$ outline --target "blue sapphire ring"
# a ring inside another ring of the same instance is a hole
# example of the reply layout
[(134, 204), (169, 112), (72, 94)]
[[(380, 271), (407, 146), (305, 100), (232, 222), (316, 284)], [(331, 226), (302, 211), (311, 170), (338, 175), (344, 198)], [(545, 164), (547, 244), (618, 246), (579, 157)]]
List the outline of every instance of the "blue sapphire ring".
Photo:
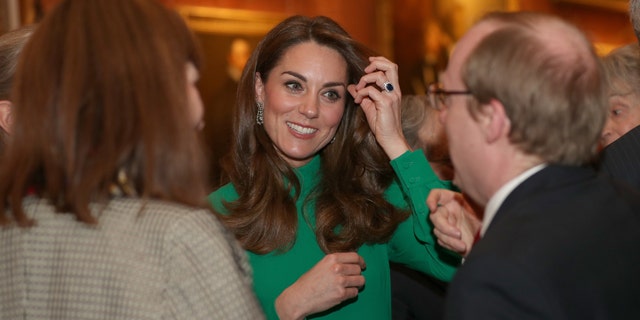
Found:
[(393, 91), (394, 90), (394, 86), (388, 81), (384, 83), (382, 87), (383, 87), (384, 91), (389, 92)]

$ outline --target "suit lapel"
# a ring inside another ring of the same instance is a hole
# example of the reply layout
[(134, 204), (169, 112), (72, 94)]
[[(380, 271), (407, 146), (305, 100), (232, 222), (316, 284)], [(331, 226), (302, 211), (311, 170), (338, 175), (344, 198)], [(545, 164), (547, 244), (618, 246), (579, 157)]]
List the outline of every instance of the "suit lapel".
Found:
[(536, 207), (540, 201), (547, 201), (553, 198), (554, 190), (562, 189), (565, 186), (575, 186), (580, 181), (594, 178), (595, 174), (592, 169), (586, 168), (574, 167), (554, 165), (550, 165), (530, 177), (514, 189), (507, 197), (498, 210), (487, 231), (487, 235), (491, 232), (492, 226), (497, 225), (501, 219), (510, 214), (518, 214), (520, 208), (527, 208)]

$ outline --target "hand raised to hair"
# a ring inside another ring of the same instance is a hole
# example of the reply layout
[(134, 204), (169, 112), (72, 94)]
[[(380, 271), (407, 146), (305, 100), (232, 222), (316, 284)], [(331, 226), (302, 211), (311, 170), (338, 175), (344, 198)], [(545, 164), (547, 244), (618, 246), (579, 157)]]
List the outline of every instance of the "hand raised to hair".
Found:
[[(368, 123), (377, 140), (391, 160), (396, 158), (411, 149), (410, 148), (404, 137), (402, 130), (400, 103), (401, 101), (401, 93), (398, 81), (398, 66), (394, 63), (383, 57), (370, 57), (370, 63), (365, 69), (366, 74), (362, 76), (360, 80), (357, 84), (348, 86), (348, 90), (354, 98), (355, 102), (361, 106), (367, 118)], [(392, 90), (384, 90), (385, 86)]]
[(474, 243), (477, 233), (481, 227), (481, 221), (472, 206), (461, 193), (443, 189), (433, 189), (430, 193), (426, 202), (431, 212), (430, 219), (434, 225), (434, 233), (438, 239), (438, 243), (443, 247), (458, 253), (464, 257), (468, 254)]
[(275, 302), (276, 311), (280, 319), (302, 319), (309, 315), (326, 310), (346, 300), (357, 296), (360, 289), (364, 286), (365, 280), (361, 273), (366, 266), (361, 256), (354, 252), (328, 254), (311, 269), (304, 274), (294, 283), (282, 292)]

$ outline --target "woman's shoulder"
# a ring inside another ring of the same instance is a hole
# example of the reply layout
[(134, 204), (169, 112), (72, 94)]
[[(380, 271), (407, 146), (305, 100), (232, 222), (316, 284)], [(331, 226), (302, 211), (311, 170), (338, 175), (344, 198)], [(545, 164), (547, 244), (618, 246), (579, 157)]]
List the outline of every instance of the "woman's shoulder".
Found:
[[(103, 202), (94, 202), (89, 205), (89, 209), (92, 215), (97, 219), (99, 224), (114, 220), (131, 221), (131, 222), (142, 219), (165, 220), (173, 220), (184, 216), (193, 214), (200, 215), (210, 215), (211, 211), (204, 206), (200, 207), (195, 207), (175, 202), (155, 199), (121, 197), (117, 197)], [(28, 196), (23, 201), (23, 208), (33, 218), (37, 220), (42, 219), (52, 219), (57, 220), (57, 217), (75, 216), (68, 212), (61, 212), (55, 208), (48, 199), (38, 198), (40, 197)]]
[(110, 201), (108, 208), (100, 218), (99, 223), (113, 227), (123, 224), (133, 226), (128, 229), (148, 233), (146, 237), (157, 238), (159, 242), (168, 241), (178, 243), (189, 243), (195, 245), (208, 242), (225, 244), (231, 237), (227, 236), (225, 228), (210, 208), (204, 207), (195, 207), (173, 202), (151, 199), (120, 199)]
[(176, 202), (154, 199), (126, 198), (111, 199), (106, 205), (97, 204), (93, 205), (92, 210), (99, 218), (99, 223), (109, 224), (114, 220), (125, 221), (129, 221), (132, 225), (147, 226), (154, 229), (168, 231), (178, 225), (186, 225), (205, 224), (209, 226), (216, 226), (217, 222), (213, 213), (210, 209), (204, 206), (199, 207), (186, 205)]
[[(26, 213), (37, 222), (37, 228), (45, 233), (49, 232), (75, 236), (67, 237), (69, 242), (73, 242), (75, 238), (82, 239), (90, 234), (93, 243), (104, 243), (116, 239), (130, 247), (137, 247), (156, 252), (167, 242), (176, 243), (185, 243), (189, 242), (198, 243), (193, 239), (209, 239), (205, 241), (223, 243), (229, 238), (224, 233), (224, 227), (212, 210), (203, 205), (199, 207), (173, 202), (156, 199), (117, 197), (104, 202), (96, 202), (91, 204), (89, 208), (92, 215), (97, 218), (97, 224), (88, 228), (86, 224), (77, 220), (73, 214), (66, 212), (57, 212), (56, 208), (47, 200), (34, 197), (27, 197), (23, 204)], [(91, 229), (91, 234), (86, 232)]]
[(157, 199), (129, 198), (118, 198), (110, 200), (106, 205), (94, 204), (92, 210), (96, 210), (100, 211), (101, 206), (110, 211), (127, 212), (140, 212), (141, 214), (152, 213), (157, 215), (176, 216), (181, 216), (185, 214), (206, 212), (208, 210), (203, 207), (196, 207), (176, 202)]

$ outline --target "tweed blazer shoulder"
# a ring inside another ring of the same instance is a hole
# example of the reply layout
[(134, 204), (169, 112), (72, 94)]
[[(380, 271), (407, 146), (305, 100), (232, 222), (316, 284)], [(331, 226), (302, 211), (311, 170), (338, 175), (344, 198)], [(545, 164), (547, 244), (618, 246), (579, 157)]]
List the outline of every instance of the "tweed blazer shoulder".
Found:
[(0, 319), (258, 319), (263, 317), (252, 290), (251, 270), (244, 252), (211, 212), (160, 201), (121, 198), (115, 199), (104, 205), (92, 205), (91, 210), (98, 218), (98, 224), (93, 226), (77, 221), (74, 215), (55, 212), (53, 207), (44, 200), (31, 197), (24, 200), (25, 212), (36, 221), (37, 225), (30, 228), (7, 227), (0, 230)]

